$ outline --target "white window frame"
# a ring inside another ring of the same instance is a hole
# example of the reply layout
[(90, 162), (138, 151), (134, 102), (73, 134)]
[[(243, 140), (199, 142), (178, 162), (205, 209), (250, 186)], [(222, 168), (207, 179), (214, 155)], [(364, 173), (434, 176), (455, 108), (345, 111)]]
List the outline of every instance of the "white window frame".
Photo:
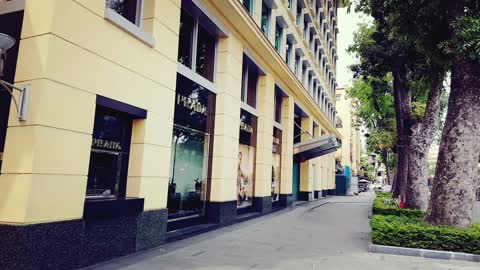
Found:
[(141, 27), (143, 11), (143, 0), (137, 0), (137, 5), (135, 23), (132, 22), (115, 11), (107, 6), (107, 0), (105, 0), (105, 11), (104, 18), (108, 21), (130, 34), (147, 45), (151, 47), (155, 47), (156, 43), (155, 38), (149, 33), (143, 31)]

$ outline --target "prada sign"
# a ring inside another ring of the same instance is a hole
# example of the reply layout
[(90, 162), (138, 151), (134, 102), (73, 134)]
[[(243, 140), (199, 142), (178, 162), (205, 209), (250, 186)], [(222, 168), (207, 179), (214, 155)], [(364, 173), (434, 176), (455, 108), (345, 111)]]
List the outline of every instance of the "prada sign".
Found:
[(93, 138), (92, 144), (92, 148), (103, 149), (107, 150), (111, 150), (122, 151), (121, 143), (120, 142), (108, 140)]
[(179, 74), (177, 76), (176, 94), (174, 118), (174, 124), (181, 126), (186, 127), (191, 129), (208, 133), (207, 128), (208, 119), (214, 115), (214, 107), (209, 108), (209, 104), (214, 104), (214, 94), (210, 91), (206, 89), (187, 78)]
[(241, 120), (240, 125), (240, 130), (250, 133), (253, 133), (253, 127), (250, 125), (246, 123)]
[(195, 99), (179, 94), (177, 94), (177, 105), (183, 106), (185, 108), (191, 111), (205, 115), (207, 115), (207, 107), (203, 104), (197, 99)]

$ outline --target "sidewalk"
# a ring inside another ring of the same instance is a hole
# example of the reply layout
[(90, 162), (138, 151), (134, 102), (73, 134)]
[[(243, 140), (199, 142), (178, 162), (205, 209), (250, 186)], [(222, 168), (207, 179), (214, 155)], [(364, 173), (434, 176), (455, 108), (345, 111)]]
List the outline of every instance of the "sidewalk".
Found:
[(434, 260), (430, 259), (376, 254), (369, 254), (367, 250), (370, 239), (370, 234), (368, 214), (374, 197), (373, 193), (362, 194), (355, 197), (333, 197), (305, 204), (253, 220), (166, 245), (162, 247), (109, 262), (87, 269), (121, 269), (125, 270), (142, 269), (178, 269), (215, 270), (260, 269), (334, 269), (377, 270), (394, 269), (404, 270), (411, 269), (471, 269), (480, 270), (480, 264), (470, 262)]

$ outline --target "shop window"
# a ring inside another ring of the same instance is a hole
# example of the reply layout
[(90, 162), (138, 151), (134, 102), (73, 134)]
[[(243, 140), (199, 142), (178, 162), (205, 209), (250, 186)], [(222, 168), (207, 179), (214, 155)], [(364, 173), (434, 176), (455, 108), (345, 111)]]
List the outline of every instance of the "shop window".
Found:
[(217, 37), (205, 28), (197, 18), (188, 13), (188, 11), (182, 8), (180, 19), (179, 39), (178, 56), (178, 62), (184, 66), (189, 68), (206, 79), (213, 82), (215, 70), (216, 45)]
[(212, 144), (211, 137), (214, 118), (214, 112), (215, 94), (181, 75), (177, 74), (177, 82), (174, 117), (174, 123), (172, 145), (172, 149), (170, 178), (168, 192), (167, 206), (169, 214), (169, 218), (175, 218), (188, 215), (197, 214), (204, 214), (204, 210), (208, 185), (207, 182), (210, 147)]
[(257, 117), (242, 109), (240, 116), (240, 127), (239, 148), (237, 170), (237, 207), (242, 208), (251, 206), (252, 204), (254, 181), (254, 172), (256, 144), (256, 139)]
[(280, 191), (281, 169), (281, 162), (282, 136), (282, 132), (280, 129), (273, 127), (273, 136), (272, 159), (272, 172), (271, 187), (271, 191), (272, 201), (279, 201)]
[(261, 28), (263, 32), (266, 36), (268, 36), (270, 24), (271, 10), (263, 0), (262, 5), (261, 24)]
[(241, 97), (242, 101), (251, 107), (256, 108), (258, 82), (259, 72), (257, 67), (249, 58), (244, 55), (243, 62), (242, 85), (242, 90)]
[(140, 25), (141, 20), (142, 0), (107, 0), (106, 3), (107, 7), (111, 9), (126, 19), (134, 24), (139, 25)]
[(126, 185), (131, 136), (132, 123), (132, 119), (124, 114), (101, 106), (96, 107), (94, 127), (91, 149), (89, 170), (88, 177), (86, 198), (120, 198), (125, 197), (126, 191)]

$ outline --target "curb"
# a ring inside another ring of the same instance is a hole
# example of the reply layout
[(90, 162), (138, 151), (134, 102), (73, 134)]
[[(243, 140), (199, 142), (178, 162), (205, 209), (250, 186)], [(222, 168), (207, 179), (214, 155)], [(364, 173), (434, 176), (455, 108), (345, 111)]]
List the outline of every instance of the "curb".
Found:
[(453, 260), (457, 260), (473, 262), (480, 262), (480, 255), (474, 254), (447, 251), (429, 250), (425, 249), (409, 248), (390, 246), (379, 245), (373, 244), (369, 244), (368, 249), (370, 253), (377, 253), (395, 255), (409, 256), (418, 257), (438, 259)]

